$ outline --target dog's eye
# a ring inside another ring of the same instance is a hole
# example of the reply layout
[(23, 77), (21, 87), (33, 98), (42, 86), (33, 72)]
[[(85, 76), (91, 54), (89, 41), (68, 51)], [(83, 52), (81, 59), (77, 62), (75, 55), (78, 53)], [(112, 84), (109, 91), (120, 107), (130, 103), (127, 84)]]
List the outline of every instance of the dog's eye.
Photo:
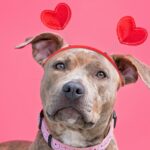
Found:
[(107, 77), (106, 73), (103, 71), (98, 71), (96, 75), (99, 79), (102, 79)]
[(64, 70), (65, 68), (65, 64), (63, 63), (57, 63), (56, 65), (55, 63), (55, 67), (54, 65), (55, 69), (60, 70)]

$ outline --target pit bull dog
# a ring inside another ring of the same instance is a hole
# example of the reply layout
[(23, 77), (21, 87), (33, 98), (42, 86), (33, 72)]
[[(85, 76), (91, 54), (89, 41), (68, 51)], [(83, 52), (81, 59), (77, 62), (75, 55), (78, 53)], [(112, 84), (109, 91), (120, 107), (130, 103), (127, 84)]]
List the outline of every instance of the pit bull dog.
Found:
[(113, 131), (114, 122), (113, 117), (113, 113), (116, 96), (116, 94), (120, 87), (131, 83), (135, 83), (139, 75), (146, 85), (150, 88), (150, 68), (135, 58), (129, 55), (112, 55), (110, 56), (99, 50), (86, 46), (80, 46), (78, 45), (70, 46), (66, 44), (61, 36), (53, 33), (42, 33), (32, 38), (29, 38), (16, 48), (22, 48), (29, 44), (32, 44), (32, 50), (33, 58), (44, 68), (44, 75), (41, 84), (41, 97), (43, 106), (43, 110), (41, 113), (39, 121), (39, 130), (34, 142), (20, 141), (7, 142), (0, 144), (0, 150), (75, 150), (73, 149), (81, 150), (118, 150)]

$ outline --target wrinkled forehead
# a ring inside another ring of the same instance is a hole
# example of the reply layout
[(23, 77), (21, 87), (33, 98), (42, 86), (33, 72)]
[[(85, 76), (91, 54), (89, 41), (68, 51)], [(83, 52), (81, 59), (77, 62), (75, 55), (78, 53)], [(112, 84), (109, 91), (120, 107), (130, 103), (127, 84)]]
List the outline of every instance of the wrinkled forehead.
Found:
[(48, 64), (54, 61), (65, 61), (63, 60), (69, 61), (73, 61), (77, 63), (78, 63), (78, 65), (96, 64), (98, 64), (102, 66), (103, 67), (107, 67), (111, 69), (114, 69), (115, 68), (109, 60), (102, 55), (94, 51), (92, 51), (86, 48), (69, 48), (68, 50), (62, 51), (53, 56), (54, 57), (49, 58), (46, 64)]

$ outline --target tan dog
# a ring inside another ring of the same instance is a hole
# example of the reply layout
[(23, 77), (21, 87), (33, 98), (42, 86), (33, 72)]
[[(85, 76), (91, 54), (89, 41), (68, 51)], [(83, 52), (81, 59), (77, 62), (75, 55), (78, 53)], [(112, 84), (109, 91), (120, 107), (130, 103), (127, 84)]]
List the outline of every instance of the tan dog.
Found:
[[(31, 43), (33, 51), (32, 52), (34, 58), (38, 63), (42, 65), (45, 72), (41, 84), (41, 97), (43, 105), (44, 118), (49, 130), (51, 131), (53, 137), (64, 144), (79, 148), (84, 148), (100, 144), (107, 135), (110, 129), (110, 124), (112, 121), (112, 114), (116, 97), (116, 93), (123, 83), (124, 85), (136, 82), (139, 75), (148, 87), (150, 87), (150, 68), (131, 56), (116, 55), (110, 56), (118, 68), (122, 77), (122, 82), (117, 71), (110, 61), (98, 53), (84, 48), (71, 48), (68, 50), (60, 52), (47, 60), (48, 57), (60, 48), (67, 46), (61, 37), (58, 35), (50, 33), (43, 33), (32, 38), (28, 39), (16, 48), (21, 48)], [(44, 139), (41, 131), (38, 131), (36, 139), (33, 143), (17, 141), (4, 143), (0, 144), (0, 150), (50, 150), (50, 148)], [(105, 150), (117, 150), (117, 145), (113, 137)]]

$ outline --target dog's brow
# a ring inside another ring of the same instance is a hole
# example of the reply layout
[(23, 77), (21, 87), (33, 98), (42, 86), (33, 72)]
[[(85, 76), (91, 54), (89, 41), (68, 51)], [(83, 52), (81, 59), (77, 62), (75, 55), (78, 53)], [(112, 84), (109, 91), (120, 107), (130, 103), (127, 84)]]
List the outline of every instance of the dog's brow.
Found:
[(89, 67), (93, 67), (102, 68), (107, 66), (102, 65), (104, 64), (99, 61), (94, 61), (89, 63), (85, 66)]
[(109, 73), (109, 69), (101, 63), (99, 61), (95, 61), (91, 63), (90, 63), (85, 66), (86, 70), (89, 70), (90, 72), (93, 71), (103, 71), (107, 73), (108, 75)]
[(68, 57), (63, 57), (59, 58), (53, 61), (56, 62), (62, 62), (66, 64), (69, 64), (71, 61), (72, 60)]

